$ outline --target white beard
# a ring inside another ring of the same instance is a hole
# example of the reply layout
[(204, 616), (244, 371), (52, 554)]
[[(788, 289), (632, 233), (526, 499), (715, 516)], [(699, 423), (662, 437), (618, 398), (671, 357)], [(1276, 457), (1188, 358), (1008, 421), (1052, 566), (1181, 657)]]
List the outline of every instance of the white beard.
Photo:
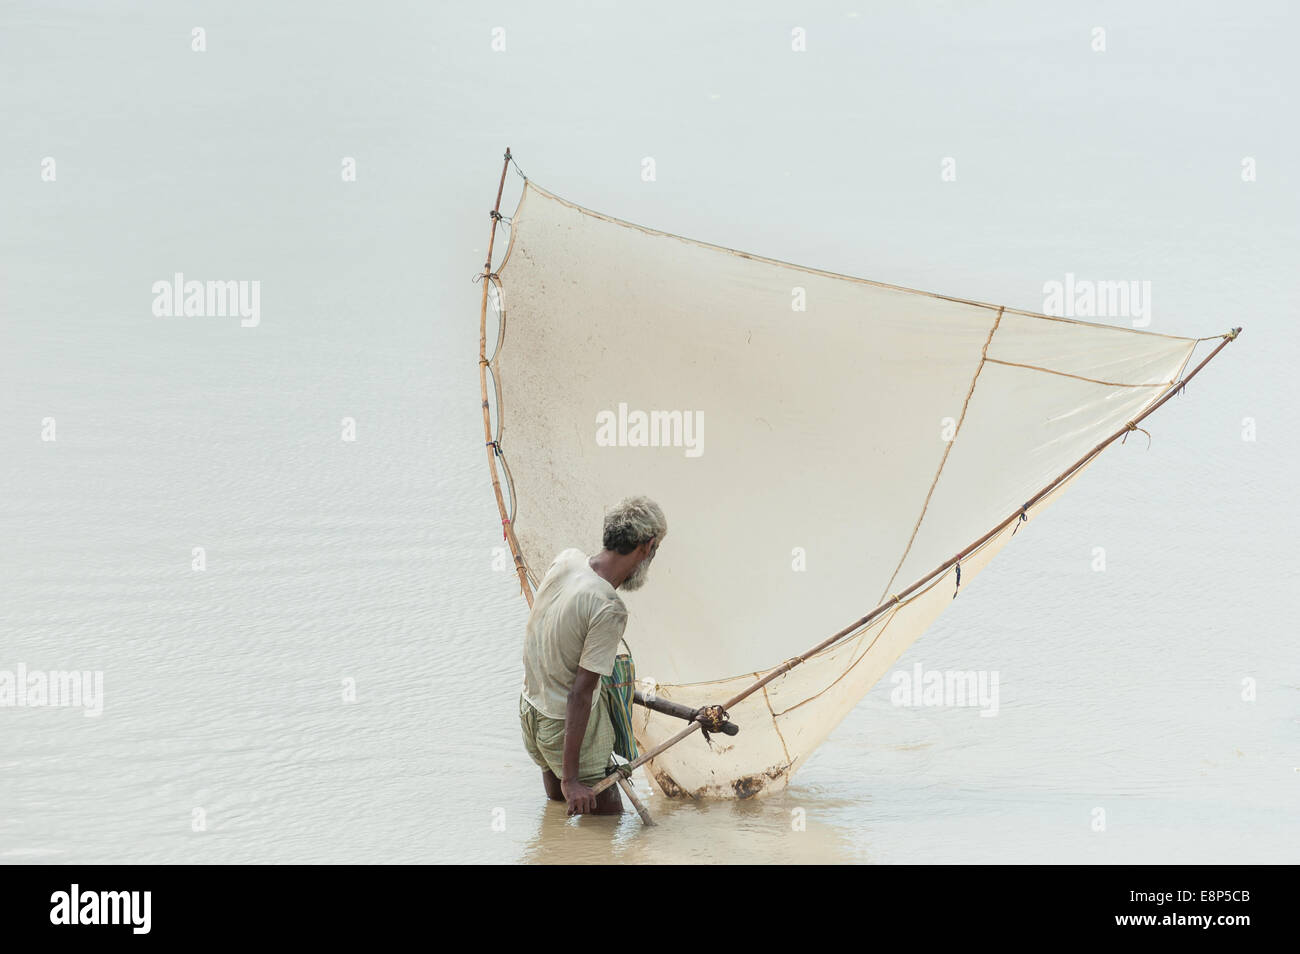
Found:
[(625, 591), (634, 591), (640, 589), (646, 581), (650, 564), (654, 557), (645, 559), (641, 562), (629, 577), (620, 584), (619, 589)]

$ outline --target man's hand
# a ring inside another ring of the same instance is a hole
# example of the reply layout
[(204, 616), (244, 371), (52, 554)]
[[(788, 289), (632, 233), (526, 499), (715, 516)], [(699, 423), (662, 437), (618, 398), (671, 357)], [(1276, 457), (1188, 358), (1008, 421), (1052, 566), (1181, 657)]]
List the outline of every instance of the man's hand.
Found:
[(596, 807), (596, 797), (591, 788), (577, 780), (561, 781), (561, 789), (568, 806), (567, 815), (585, 814), (594, 812)]

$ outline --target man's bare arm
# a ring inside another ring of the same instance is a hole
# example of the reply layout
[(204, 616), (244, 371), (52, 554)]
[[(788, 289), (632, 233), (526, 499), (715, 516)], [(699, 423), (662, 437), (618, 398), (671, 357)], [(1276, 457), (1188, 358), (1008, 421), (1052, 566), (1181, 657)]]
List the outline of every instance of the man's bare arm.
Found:
[(569, 814), (591, 813), (595, 810), (596, 800), (590, 788), (580, 782), (578, 777), (580, 751), (590, 718), (593, 696), (600, 679), (599, 675), (579, 666), (566, 703), (565, 734), (563, 753), (563, 776), (561, 780), (561, 788), (567, 802)]

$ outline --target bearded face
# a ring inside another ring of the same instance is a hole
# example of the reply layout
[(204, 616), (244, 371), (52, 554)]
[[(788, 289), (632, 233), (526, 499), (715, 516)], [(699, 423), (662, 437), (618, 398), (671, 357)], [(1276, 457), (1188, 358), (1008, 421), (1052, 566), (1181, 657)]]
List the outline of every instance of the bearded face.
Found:
[(639, 563), (636, 568), (630, 576), (620, 584), (620, 589), (626, 591), (634, 591), (640, 589), (644, 584), (647, 578), (650, 565), (653, 559), (653, 553)]

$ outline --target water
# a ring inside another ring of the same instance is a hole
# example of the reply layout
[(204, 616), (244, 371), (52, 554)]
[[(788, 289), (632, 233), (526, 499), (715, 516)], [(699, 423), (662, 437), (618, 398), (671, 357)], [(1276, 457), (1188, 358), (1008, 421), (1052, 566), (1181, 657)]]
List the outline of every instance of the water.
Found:
[[(830, 4), (812, 16), (765, 4), (726, 14), (687, 4), (646, 13), (575, 4), (559, 17), (525, 4), (472, 7), (223, 3), (187, 8), (156, 2), (122, 5), (8, 3), (2, 10), (0, 446), (0, 667), (104, 670), (104, 715), (49, 708), (0, 709), (0, 858), (7, 862), (643, 862), (1298, 861), (1300, 666), (1294, 646), (1296, 262), (1300, 202), (1287, 166), (1299, 143), (1285, 103), (1296, 86), (1295, 13), (1282, 3), (1105, 5), (1070, 14), (1030, 4), (889, 11)], [(898, 665), (1000, 671), (1001, 711), (894, 707), (878, 685), (781, 795), (746, 803), (681, 804), (649, 798), (660, 827), (644, 832), (636, 818), (571, 820), (550, 804), (519, 742), (515, 705), (525, 605), (510, 574), (491, 571), (500, 528), (484, 461), (476, 368), (479, 270), (504, 146), (543, 187), (610, 214), (772, 257), (1018, 307), (1041, 308), (1043, 282), (1065, 277), (1151, 280), (1154, 330), (1201, 336), (1244, 325), (1245, 334), (1147, 425), (1155, 437), (1112, 450), (980, 578)], [(247, 330), (234, 318), (154, 318), (151, 285), (180, 270), (190, 278), (261, 281), (261, 325)], [(794, 25), (808, 28), (808, 53), (788, 52)], [(639, 181), (644, 155), (658, 159), (659, 182)], [(1241, 157), (1257, 158), (1259, 181), (1240, 181)], [(957, 182), (939, 183), (943, 156), (957, 158)], [(1107, 52), (1088, 49), (1095, 25), (1107, 28)], [(490, 51), (492, 27), (506, 27), (507, 51)], [(192, 27), (207, 29), (207, 52), (190, 50)], [(342, 157), (357, 159), (357, 181), (341, 182)], [(1093, 547), (1106, 547), (1107, 572), (1092, 571)], [(41, 181), (43, 158), (56, 159), (57, 180)], [(357, 440), (340, 440), (343, 418), (356, 420)]]

